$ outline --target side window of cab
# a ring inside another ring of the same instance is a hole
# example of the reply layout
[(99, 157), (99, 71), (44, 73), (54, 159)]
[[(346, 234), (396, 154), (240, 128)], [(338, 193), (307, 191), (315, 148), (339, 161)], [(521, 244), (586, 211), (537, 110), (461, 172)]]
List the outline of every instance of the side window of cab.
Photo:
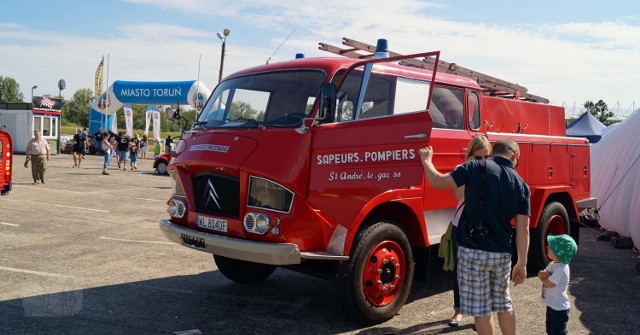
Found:
[(469, 92), (467, 99), (467, 109), (468, 121), (470, 129), (477, 131), (480, 129), (480, 106), (479, 97), (476, 92)]
[(433, 128), (456, 129), (460, 130), (464, 128), (464, 123), (463, 100), (464, 95), (462, 89), (452, 87), (434, 86), (432, 101), (429, 111), (433, 120)]

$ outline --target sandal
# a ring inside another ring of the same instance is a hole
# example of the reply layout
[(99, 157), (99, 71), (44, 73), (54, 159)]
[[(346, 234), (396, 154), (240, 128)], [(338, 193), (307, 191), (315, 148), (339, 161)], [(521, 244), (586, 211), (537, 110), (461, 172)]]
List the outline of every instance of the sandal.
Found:
[(449, 325), (447, 326), (454, 327), (459, 327), (460, 325), (460, 321), (458, 321), (454, 319), (450, 319), (447, 324)]

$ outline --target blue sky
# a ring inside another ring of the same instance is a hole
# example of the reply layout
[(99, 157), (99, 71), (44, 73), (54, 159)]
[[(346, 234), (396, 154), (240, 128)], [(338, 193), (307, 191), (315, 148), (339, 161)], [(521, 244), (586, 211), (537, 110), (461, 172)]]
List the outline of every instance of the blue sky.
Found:
[(330, 56), (317, 48), (318, 41), (340, 46), (342, 36), (374, 44), (378, 37), (388, 38), (391, 50), (406, 54), (440, 49), (442, 59), (525, 86), (533, 94), (549, 98), (556, 105), (566, 105), (571, 114), (574, 105), (580, 106), (585, 100), (604, 100), (616, 113), (629, 113), (633, 104), (640, 105), (640, 4), (635, 1), (434, 1), (402, 0), (379, 2), (364, 0), (327, 0), (323, 1), (287, 0), (220, 1), (216, 0), (113, 0), (109, 1), (77, 0), (55, 2), (40, 0), (4, 0), (0, 20), (0, 75), (16, 78), (25, 97), (29, 99), (31, 86), (37, 85), (36, 94), (57, 94), (57, 81), (63, 77), (68, 85), (62, 95), (69, 99), (78, 88), (93, 88), (94, 74), (101, 57), (109, 55), (109, 83), (119, 80), (162, 81), (197, 79), (200, 58), (200, 79), (212, 90), (217, 82), (221, 43), (215, 34), (229, 28), (224, 74), (265, 62), (292, 31), (291, 37), (270, 60), (276, 62), (292, 58), (299, 51), (308, 56)]

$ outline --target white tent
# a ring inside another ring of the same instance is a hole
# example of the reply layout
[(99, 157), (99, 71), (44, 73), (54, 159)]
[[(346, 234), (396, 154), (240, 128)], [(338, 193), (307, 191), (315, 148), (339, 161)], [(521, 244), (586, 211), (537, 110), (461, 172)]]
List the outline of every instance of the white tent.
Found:
[(591, 177), (592, 195), (598, 199), (600, 218), (599, 222), (601, 226), (609, 231), (613, 231), (625, 237), (631, 237), (635, 245), (640, 245), (640, 192), (634, 191), (640, 189), (640, 130), (640, 110), (637, 110), (624, 121), (613, 128), (596, 144), (591, 146), (591, 162), (592, 172)]

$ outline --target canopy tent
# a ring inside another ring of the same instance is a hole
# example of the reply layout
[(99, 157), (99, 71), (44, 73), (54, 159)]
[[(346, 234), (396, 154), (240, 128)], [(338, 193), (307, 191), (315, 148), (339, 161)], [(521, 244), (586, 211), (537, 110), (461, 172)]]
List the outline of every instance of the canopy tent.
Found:
[(588, 138), (591, 143), (597, 143), (601, 138), (602, 134), (602, 130), (606, 127), (589, 112), (587, 111), (578, 118), (568, 125), (566, 135), (572, 137), (584, 137)]
[(640, 131), (640, 110), (637, 110), (624, 121), (611, 130), (596, 144), (591, 147), (591, 184), (592, 196), (598, 199), (600, 219), (599, 224), (607, 230), (616, 232), (623, 236), (632, 238), (635, 245), (640, 245), (640, 203), (640, 192), (634, 191), (640, 189)]

